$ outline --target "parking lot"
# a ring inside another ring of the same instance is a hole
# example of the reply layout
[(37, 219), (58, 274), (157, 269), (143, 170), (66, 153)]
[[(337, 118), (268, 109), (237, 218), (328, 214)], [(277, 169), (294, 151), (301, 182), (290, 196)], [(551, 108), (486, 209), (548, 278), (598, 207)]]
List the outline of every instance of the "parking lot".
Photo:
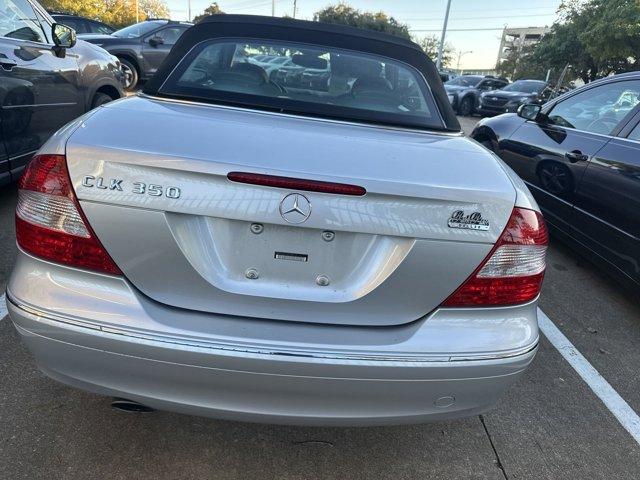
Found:
[[(640, 305), (587, 261), (552, 239), (540, 308), (584, 357), (583, 370), (589, 372), (587, 361), (604, 377), (588, 385), (544, 335), (535, 363), (492, 412), (463, 420), (411, 426), (364, 428), (307, 428), (235, 423), (167, 413), (135, 414), (111, 410), (110, 399), (68, 388), (50, 380), (40, 373), (17, 337), (9, 319), (0, 310), (0, 363), (0, 478), (218, 478), (305, 479), (316, 478), (370, 478), (585, 479), (634, 479), (640, 469), (640, 445), (615, 416), (626, 416), (627, 428), (633, 429), (635, 419), (625, 405), (640, 413)], [(15, 257), (13, 214), (17, 193), (16, 185), (0, 188), (0, 287), (3, 291)], [(624, 399), (621, 403), (601, 386), (608, 384)], [(580, 364), (581, 356), (566, 348), (563, 353)], [(467, 133), (478, 118), (462, 118)], [(608, 397), (609, 408), (598, 396)]]

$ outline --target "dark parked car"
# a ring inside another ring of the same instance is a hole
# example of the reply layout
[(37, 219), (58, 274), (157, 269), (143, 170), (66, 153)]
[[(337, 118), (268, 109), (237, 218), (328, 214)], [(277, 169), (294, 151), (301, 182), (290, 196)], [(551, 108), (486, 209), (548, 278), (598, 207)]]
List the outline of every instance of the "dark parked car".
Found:
[(542, 104), (548, 97), (551, 91), (546, 82), (539, 80), (518, 80), (513, 83), (508, 85), (500, 90), (489, 91), (480, 93), (478, 112), (485, 115), (492, 115), (506, 113), (516, 113), (520, 105), (530, 103), (538, 103)]
[(116, 31), (116, 29), (102, 22), (87, 18), (75, 15), (58, 12), (50, 12), (51, 17), (57, 22), (73, 28), (78, 35), (87, 34), (103, 34), (108, 35)]
[(491, 76), (473, 75), (463, 75), (448, 81), (444, 85), (450, 102), (456, 113), (460, 115), (465, 116), (473, 114), (476, 110), (480, 94), (484, 91), (491, 91), (501, 89), (508, 85), (508, 81), (504, 79)]
[(120, 59), (125, 76), (125, 90), (134, 90), (140, 80), (147, 80), (154, 74), (180, 36), (192, 25), (191, 23), (166, 20), (147, 20), (118, 30), (110, 35), (93, 36), (89, 35), (83, 36), (83, 39), (100, 46)]
[(459, 74), (455, 72), (447, 70), (440, 70), (439, 73), (442, 82), (444, 83), (453, 79), (459, 77)]
[(472, 133), (472, 137), (497, 153), (525, 181), (536, 198), (550, 226), (557, 235), (578, 249), (637, 292), (640, 288), (640, 71), (628, 74), (618, 75), (594, 82), (555, 99), (542, 106), (533, 104), (521, 107), (518, 114), (506, 114), (481, 121)]
[(91, 109), (123, 95), (122, 84), (123, 77), (117, 58), (95, 46), (80, 40), (76, 43), (74, 31), (68, 27), (54, 22), (47, 12), (36, 3), (25, 0), (1, 0), (4, 7), (0, 21), (0, 185), (16, 180), (33, 153), (60, 127)]

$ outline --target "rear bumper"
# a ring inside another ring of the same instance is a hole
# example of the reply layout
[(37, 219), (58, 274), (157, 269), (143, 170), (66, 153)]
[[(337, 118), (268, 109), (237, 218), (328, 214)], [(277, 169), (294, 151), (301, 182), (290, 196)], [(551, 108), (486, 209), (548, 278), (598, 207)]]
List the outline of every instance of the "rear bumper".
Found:
[(13, 323), (41, 369), (53, 379), (92, 392), (134, 400), (154, 408), (211, 417), (271, 423), (321, 425), (373, 425), (415, 423), (473, 415), (493, 406), (505, 389), (521, 375), (534, 358), (538, 341), (536, 303), (501, 309), (442, 309), (410, 324), (383, 328), (322, 325), (213, 315), (166, 307), (141, 296), (125, 279), (75, 270), (37, 260), (21, 251), (7, 288), (7, 306)]
[(491, 408), (505, 389), (515, 381), (534, 358), (536, 347), (523, 354), (505, 358), (449, 362), (435, 361), (406, 361), (391, 359), (318, 358), (301, 356), (251, 353), (213, 348), (188, 347), (74, 325), (19, 307), (9, 300), (8, 304), (11, 317), (25, 344), (35, 357), (40, 369), (53, 379), (72, 386), (101, 394), (131, 399), (155, 408), (190, 414), (237, 420), (290, 424), (331, 425), (371, 425), (415, 423), (472, 415)]

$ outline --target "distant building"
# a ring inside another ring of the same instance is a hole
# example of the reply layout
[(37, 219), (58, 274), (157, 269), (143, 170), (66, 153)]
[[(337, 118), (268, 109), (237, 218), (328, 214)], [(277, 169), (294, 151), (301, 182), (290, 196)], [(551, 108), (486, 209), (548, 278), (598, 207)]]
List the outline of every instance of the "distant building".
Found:
[(496, 68), (490, 68), (486, 69), (450, 69), (459, 75), (482, 75), (484, 76), (489, 75), (496, 75)]
[(550, 27), (525, 27), (521, 28), (505, 28), (503, 32), (498, 56), (497, 65), (498, 66), (505, 60), (508, 58), (509, 54), (515, 50), (519, 52), (526, 46), (533, 45), (537, 43), (550, 31)]

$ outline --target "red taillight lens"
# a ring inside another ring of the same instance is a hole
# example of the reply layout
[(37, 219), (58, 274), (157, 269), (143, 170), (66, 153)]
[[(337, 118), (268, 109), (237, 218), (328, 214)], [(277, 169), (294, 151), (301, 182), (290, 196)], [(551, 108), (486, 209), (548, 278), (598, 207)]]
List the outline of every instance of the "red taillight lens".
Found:
[(320, 181), (294, 178), (277, 176), (242, 172), (230, 172), (227, 176), (228, 179), (235, 182), (294, 190), (310, 191), (315, 192), (345, 195), (358, 196), (362, 196), (366, 194), (366, 188), (355, 185)]
[(74, 193), (67, 168), (65, 155), (40, 155), (33, 158), (27, 167), (19, 183), (18, 203), (16, 209), (16, 233), (18, 245), (28, 253), (53, 262), (110, 274), (121, 274), (120, 270), (108, 254), (91, 229), (81, 210)]
[(545, 258), (548, 241), (548, 234), (543, 218), (538, 212), (516, 207), (513, 212), (500, 238), (488, 256), (465, 283), (444, 302), (442, 306), (449, 307), (504, 306), (525, 303), (534, 299), (539, 294), (545, 270)]

